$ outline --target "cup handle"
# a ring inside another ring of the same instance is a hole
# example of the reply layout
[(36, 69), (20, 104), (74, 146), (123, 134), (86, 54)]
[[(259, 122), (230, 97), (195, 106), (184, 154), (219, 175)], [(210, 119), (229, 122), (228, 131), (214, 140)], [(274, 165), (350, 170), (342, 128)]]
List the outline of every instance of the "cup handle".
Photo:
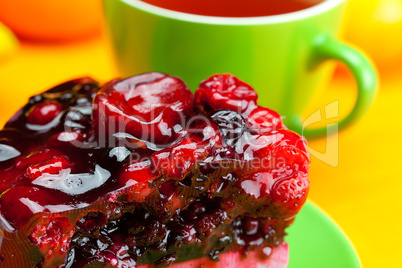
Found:
[(309, 129), (304, 127), (302, 118), (298, 115), (291, 116), (287, 123), (290, 129), (292, 129), (308, 138), (314, 138), (324, 136), (328, 133), (338, 130), (344, 129), (352, 124), (362, 117), (367, 111), (373, 102), (378, 86), (377, 74), (371, 62), (359, 51), (343, 43), (336, 39), (332, 38), (327, 35), (321, 35), (316, 41), (314, 52), (314, 59), (320, 62), (327, 60), (334, 59), (342, 62), (346, 65), (353, 75), (356, 81), (358, 94), (354, 107), (348, 115), (336, 124), (329, 125), (326, 127)]

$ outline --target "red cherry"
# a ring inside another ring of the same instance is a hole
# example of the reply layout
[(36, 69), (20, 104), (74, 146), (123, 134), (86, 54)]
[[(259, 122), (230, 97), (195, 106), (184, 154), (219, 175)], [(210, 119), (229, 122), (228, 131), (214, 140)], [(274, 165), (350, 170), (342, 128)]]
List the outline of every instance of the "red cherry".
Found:
[(203, 122), (201, 125), (188, 129), (189, 135), (185, 136), (181, 141), (153, 154), (151, 157), (152, 167), (158, 174), (162, 174), (171, 178), (182, 179), (197, 166), (197, 162), (202, 160), (212, 155), (214, 150), (222, 146), (222, 138), (216, 125), (211, 122)]
[(173, 141), (176, 137), (176, 133), (184, 127), (184, 118), (189, 115), (192, 108), (193, 102), (193, 95), (185, 83), (180, 79), (160, 73), (150, 73), (132, 77), (122, 80), (114, 80), (103, 87), (95, 98), (93, 113), (93, 124), (97, 132), (99, 137), (111, 135), (118, 132), (125, 132), (130, 134), (139, 139), (150, 141), (159, 144), (165, 144)]
[(258, 220), (255, 219), (250, 217), (245, 217), (242, 222), (244, 231), (248, 235), (255, 235), (258, 231), (259, 224)]
[(145, 160), (143, 161), (134, 161), (127, 164), (123, 166), (122, 171), (119, 177), (119, 184), (123, 186), (127, 186), (144, 183), (147, 183), (155, 179), (155, 177), (152, 173), (149, 160)]
[(286, 128), (283, 123), (280, 115), (276, 112), (270, 109), (263, 107), (259, 106), (252, 111), (246, 119), (247, 125), (248, 128), (261, 134), (262, 133), (273, 131), (281, 129)]
[[(259, 150), (255, 150), (254, 156), (259, 159), (270, 159), (268, 167), (273, 169), (273, 171), (278, 177), (282, 173), (287, 173), (285, 174), (294, 173), (300, 171), (308, 173), (310, 157), (306, 147), (306, 139), (291, 131), (282, 129), (280, 130), (271, 132), (271, 134), (267, 136), (274, 142), (268, 146)], [(263, 164), (260, 168), (267, 168)]]
[(64, 156), (53, 156), (52, 158), (44, 162), (39, 163), (31, 165), (27, 168), (26, 172), (26, 176), (32, 181), (36, 179), (42, 175), (43, 174), (59, 174), (61, 170), (66, 169), (71, 167), (71, 164), (68, 157)]
[(55, 101), (47, 101), (34, 105), (36, 106), (33, 106), (29, 113), (27, 117), (27, 121), (29, 124), (38, 125), (45, 125), (49, 123), (55, 119), (63, 110), (63, 109), (62, 105)]
[(303, 172), (297, 172), (294, 177), (284, 179), (279, 181), (274, 186), (272, 190), (272, 203), (276, 205), (281, 212), (279, 217), (287, 219), (294, 217), (298, 213), (302, 206), (306, 201), (309, 188), (309, 181), (307, 178), (307, 174)]
[(152, 164), (155, 169), (158, 173), (165, 174), (170, 177), (179, 179), (183, 179), (185, 175), (190, 172), (197, 158), (205, 158), (210, 153), (210, 148), (203, 148), (203, 145), (199, 145), (199, 141), (194, 141), (191, 139), (184, 139), (184, 140), (172, 147), (165, 148), (164, 150), (157, 152), (152, 155)]
[(255, 106), (258, 96), (251, 86), (232, 75), (228, 74), (221, 74), (212, 76), (201, 83), (195, 93), (195, 105), (200, 111), (209, 112), (212, 110), (216, 110), (225, 109), (237, 112), (241, 114), (247, 110), (250, 105)]
[(29, 166), (29, 165), (33, 165), (39, 163), (44, 162), (50, 159), (55, 155), (62, 155), (62, 154), (58, 149), (52, 148), (39, 148), (41, 149), (34, 150), (27, 156), (23, 156), (19, 157), (15, 164), (16, 168), (25, 168)]
[(64, 195), (55, 195), (45, 190), (36, 187), (26, 186), (15, 186), (3, 192), (0, 197), (0, 208), (2, 215), (14, 225), (19, 228), (23, 227), (34, 214), (44, 212), (48, 212), (47, 205), (67, 204), (71, 201)]
[(258, 170), (278, 170), (287, 165), (297, 165), (295, 168), (307, 171), (309, 165), (310, 159), (306, 146), (306, 140), (294, 132), (284, 129), (260, 134), (254, 134), (250, 132), (245, 132), (237, 144), (235, 149), (237, 154), (238, 159), (250, 162), (251, 169)]
[(149, 183), (153, 181), (155, 177), (152, 172), (150, 162), (148, 159), (143, 161), (136, 161), (130, 162), (122, 167), (121, 172), (119, 176), (118, 182), (120, 186), (126, 187), (127, 199), (132, 201), (141, 202), (145, 201), (155, 190), (150, 188)]
[[(301, 198), (297, 202), (290, 205), (284, 205), (285, 209), (283, 211), (279, 205), (273, 209), (265, 205), (270, 203), (275, 191), (277, 191), (277, 185), (292, 178), (303, 178), (306, 180), (310, 160), (309, 155), (305, 146), (305, 140), (295, 133), (284, 129), (256, 135), (247, 132), (237, 145), (237, 152), (240, 158), (248, 164), (241, 170), (242, 174), (237, 186), (240, 190), (241, 195), (235, 197), (235, 199), (241, 206), (252, 214), (258, 215), (270, 216), (272, 212), (280, 218), (287, 218), (296, 214), (306, 199)], [(308, 182), (302, 180), (302, 189), (308, 189)], [(282, 197), (288, 190), (287, 186), (282, 186), (286, 188), (283, 193), (279, 192)], [(281, 202), (277, 193), (275, 203)], [(296, 208), (291, 207), (298, 205), (300, 206)]]

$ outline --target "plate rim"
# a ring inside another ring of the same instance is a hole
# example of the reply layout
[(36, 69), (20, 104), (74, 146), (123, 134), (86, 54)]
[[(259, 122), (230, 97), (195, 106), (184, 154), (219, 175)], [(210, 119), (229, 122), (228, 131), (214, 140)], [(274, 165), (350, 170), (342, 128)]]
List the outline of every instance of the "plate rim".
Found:
[[(320, 214), (322, 216), (321, 220), (323, 220), (328, 224), (330, 224), (326, 226), (328, 227), (335, 230), (341, 235), (341, 239), (343, 239), (348, 245), (349, 250), (352, 255), (354, 256), (356, 268), (363, 268), (362, 263), (359, 255), (353, 243), (346, 233), (334, 219), (324, 210), (318, 205), (314, 202), (312, 200), (308, 199), (304, 205), (299, 213), (303, 213), (303, 209), (308, 209), (312, 210), (312, 212)], [(293, 226), (297, 226), (298, 224), (298, 220), (297, 222), (298, 215), (296, 215), (296, 219), (294, 223), (287, 229), (286, 230), (288, 234), (289, 228), (292, 229)], [(290, 241), (290, 244), (287, 238), (289, 236), (285, 236), (285, 241), (289, 243), (290, 246), (291, 248), (292, 246)], [(290, 253), (289, 260), (291, 260), (292, 254), (290, 250)]]

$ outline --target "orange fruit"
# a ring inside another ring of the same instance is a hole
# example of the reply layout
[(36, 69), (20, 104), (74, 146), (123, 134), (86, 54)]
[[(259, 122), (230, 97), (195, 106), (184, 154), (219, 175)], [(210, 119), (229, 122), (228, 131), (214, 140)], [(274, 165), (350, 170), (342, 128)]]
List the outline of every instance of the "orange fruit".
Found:
[(356, 45), (365, 51), (373, 59), (377, 66), (381, 69), (389, 68), (401, 63), (402, 59), (402, 0), (350, 0), (347, 7), (344, 27), (345, 33), (345, 39), (351, 43)]
[(6, 25), (18, 36), (24, 39), (43, 41), (65, 41), (77, 39), (95, 35), (100, 32), (102, 16), (101, 7), (101, 0), (0, 0), (0, 20)]

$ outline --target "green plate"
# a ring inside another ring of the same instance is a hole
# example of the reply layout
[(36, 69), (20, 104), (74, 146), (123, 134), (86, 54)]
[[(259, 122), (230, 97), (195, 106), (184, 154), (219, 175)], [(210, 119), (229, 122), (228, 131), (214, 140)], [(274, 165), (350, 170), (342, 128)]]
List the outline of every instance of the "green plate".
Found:
[(296, 218), (295, 223), (287, 230), (289, 234), (286, 239), (289, 245), (290, 251), (290, 259), (288, 268), (361, 268), (362, 266), (358, 256), (353, 246), (348, 238), (336, 223), (323, 211), (317, 206), (310, 201), (307, 202)]

